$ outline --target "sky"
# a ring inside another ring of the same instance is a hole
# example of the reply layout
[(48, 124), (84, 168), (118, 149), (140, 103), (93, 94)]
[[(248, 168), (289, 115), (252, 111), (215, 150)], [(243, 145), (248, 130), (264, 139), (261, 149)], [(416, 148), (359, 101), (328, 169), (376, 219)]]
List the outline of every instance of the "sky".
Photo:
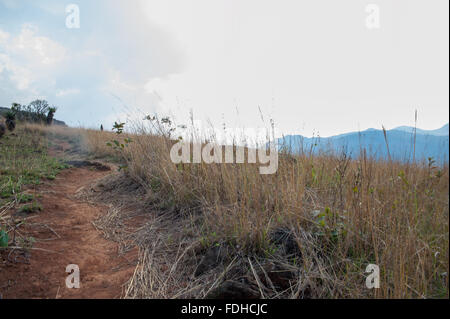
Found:
[[(267, 127), (272, 119), (279, 134), (293, 134), (329, 136), (346, 132), (385, 127), (389, 129), (403, 125), (414, 125), (414, 111), (418, 111), (418, 128), (435, 129), (449, 122), (449, 2), (445, 0), (301, 0), (81, 0), (77, 1), (45, 0), (0, 0), (0, 106), (8, 106), (13, 102), (26, 104), (39, 97), (58, 107), (56, 117), (72, 126), (99, 127), (102, 123), (107, 129), (115, 121), (137, 121), (149, 114), (170, 115), (179, 124), (188, 124), (191, 112), (195, 119), (214, 126), (258, 128)], [(79, 9), (79, 28), (68, 28), (67, 19), (73, 17), (73, 11), (66, 13), (66, 7), (74, 3)]]

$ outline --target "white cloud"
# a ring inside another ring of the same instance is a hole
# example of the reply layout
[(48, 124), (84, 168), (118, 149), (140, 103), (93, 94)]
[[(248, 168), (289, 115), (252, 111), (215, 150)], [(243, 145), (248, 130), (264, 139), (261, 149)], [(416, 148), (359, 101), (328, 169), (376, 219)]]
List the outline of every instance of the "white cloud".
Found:
[(63, 89), (57, 90), (56, 94), (55, 94), (57, 97), (61, 97), (69, 95), (79, 94), (81, 90), (74, 88), (70, 89)]
[[(79, 4), (82, 9), (82, 18), (86, 22), (80, 30), (64, 30), (64, 20), (57, 17), (49, 17), (48, 12), (56, 13), (60, 11), (58, 2), (49, 0), (38, 4), (34, 1), (18, 3), (20, 7), (5, 14), (18, 14), (19, 8), (33, 7), (35, 12), (24, 15), (13, 20), (11, 24), (0, 26), (0, 104), (8, 105), (12, 101), (20, 103), (28, 103), (37, 97), (44, 97), (59, 106), (58, 117), (72, 124), (84, 122), (88, 125), (104, 120), (109, 115), (112, 119), (117, 114), (139, 113), (138, 117), (142, 119), (142, 113), (147, 114), (155, 112), (158, 106), (158, 99), (144, 89), (145, 82), (156, 77), (163, 77), (176, 72), (182, 67), (183, 61), (182, 51), (168, 33), (147, 20), (138, 6), (129, 6), (126, 2), (117, 0), (100, 0), (94, 3), (88, 0), (80, 0)], [(92, 23), (92, 18), (97, 11), (102, 13), (102, 17)], [(61, 19), (61, 30), (55, 27)]]
[(4, 31), (3, 32), (0, 28), (0, 45), (5, 45), (7, 42), (10, 36), (10, 34)]
[[(442, 125), (435, 120), (448, 118), (448, 9), (448, 2), (429, 4), (423, 0), (380, 0), (382, 24), (377, 32), (368, 31), (365, 26), (365, 5), (354, 1), (245, 0), (139, 0), (132, 6), (121, 0), (78, 0), (81, 10), (82, 27), (78, 30), (64, 29), (64, 5), (55, 0), (37, 1), (0, 0), (9, 7), (16, 6), (17, 10), (4, 10), (10, 19), (0, 27), (0, 103), (9, 103), (19, 97), (43, 95), (61, 105), (59, 114), (69, 121), (92, 122), (102, 120), (110, 113), (130, 115), (129, 109), (151, 112), (173, 113), (187, 120), (190, 109), (203, 120), (210, 119), (218, 126), (225, 121), (227, 125), (254, 127), (261, 125), (259, 107), (266, 118), (273, 118), (285, 133), (303, 133), (308, 135), (317, 128), (322, 136), (360, 128), (401, 125), (413, 118), (414, 109), (419, 108), (420, 127), (431, 128)], [(37, 23), (40, 29), (29, 24), (21, 25), (28, 20)], [(35, 9), (19, 14), (22, 8)]]
[[(2, 53), (0, 55), (0, 73), (6, 73), (6, 77), (13, 82), (18, 90), (30, 90), (31, 93), (37, 93), (38, 86), (42, 86), (43, 83), (52, 84), (48, 79), (49, 71), (55, 70), (65, 58), (67, 54), (65, 48), (56, 42), (46, 37), (38, 36), (38, 28), (29, 24), (24, 24), (20, 32), (17, 36), (12, 36), (6, 32), (0, 29), (0, 49)], [(40, 81), (45, 80), (46, 82)]]
[(12, 61), (11, 57), (6, 54), (0, 54), (0, 73), (6, 72), (9, 77), (9, 80), (13, 82), (18, 90), (24, 90), (29, 88), (32, 81), (34, 77), (33, 73), (28, 69), (19, 65), (13, 61)]
[(49, 38), (36, 35), (39, 31), (37, 27), (30, 24), (24, 24), (19, 35), (16, 37), (12, 38), (6, 46), (6, 50), (12, 54), (17, 55), (26, 59), (26, 63), (33, 64), (30, 66), (39, 66), (54, 65), (63, 61), (67, 54), (66, 50), (63, 46)]
[(354, 1), (334, 1), (212, 0), (141, 0), (148, 19), (163, 27), (177, 38), (188, 55), (187, 68), (178, 74), (149, 81), (146, 86), (148, 92), (156, 93), (170, 109), (174, 110), (179, 102), (183, 103), (182, 111), (193, 109), (195, 115), (210, 119), (217, 125), (221, 123), (224, 114), (227, 121), (243, 122), (245, 126), (256, 127), (260, 122), (259, 106), (265, 116), (274, 118), (276, 124), (283, 128), (283, 133), (302, 133), (309, 136), (317, 128), (322, 136), (360, 129), (412, 122), (415, 107), (419, 110), (421, 125), (431, 129), (442, 125), (438, 118), (448, 118), (448, 9), (448, 2), (431, 3), (415, 0), (385, 1), (381, 4), (382, 24), (378, 32), (370, 32), (365, 25), (365, 5)]

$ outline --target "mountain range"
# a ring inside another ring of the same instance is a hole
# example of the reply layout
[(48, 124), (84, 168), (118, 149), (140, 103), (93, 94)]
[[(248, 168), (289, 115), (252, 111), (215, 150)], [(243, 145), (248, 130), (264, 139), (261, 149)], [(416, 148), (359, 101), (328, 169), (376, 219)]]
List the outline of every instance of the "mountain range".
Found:
[(338, 153), (344, 150), (354, 158), (359, 156), (362, 149), (365, 149), (367, 155), (376, 159), (389, 159), (401, 161), (412, 161), (414, 157), (417, 161), (428, 160), (429, 157), (441, 164), (448, 163), (449, 157), (449, 123), (440, 128), (435, 130), (425, 130), (408, 126), (402, 126), (386, 131), (386, 140), (383, 130), (375, 129), (371, 128), (360, 132), (352, 132), (329, 137), (314, 137), (310, 138), (299, 135), (288, 135), (276, 140), (279, 150), (289, 150), (294, 153), (310, 152), (314, 154), (325, 153)]

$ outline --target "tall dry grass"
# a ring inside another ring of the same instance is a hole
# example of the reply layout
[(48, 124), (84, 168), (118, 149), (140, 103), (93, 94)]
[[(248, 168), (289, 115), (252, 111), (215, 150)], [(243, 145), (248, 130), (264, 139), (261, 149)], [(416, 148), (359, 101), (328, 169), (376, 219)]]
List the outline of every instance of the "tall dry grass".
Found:
[[(432, 163), (403, 163), (387, 161), (376, 161), (366, 156), (364, 151), (357, 157), (351, 158), (345, 153), (330, 155), (297, 155), (286, 153), (280, 153), (278, 171), (272, 175), (259, 175), (259, 164), (173, 164), (169, 156), (173, 141), (160, 131), (141, 125), (132, 127), (132, 141), (120, 153), (130, 175), (148, 188), (149, 192), (164, 207), (170, 206), (180, 215), (194, 212), (202, 216), (198, 229), (198, 238), (206, 245), (225, 243), (239, 247), (244, 251), (268, 258), (277, 254), (270, 234), (281, 229), (287, 229), (293, 234), (301, 251), (302, 260), (299, 266), (303, 278), (297, 278), (297, 284), (306, 278), (317, 286), (315, 297), (340, 298), (425, 298), (448, 297), (449, 225), (449, 166), (437, 167)], [(87, 130), (82, 132), (87, 150), (103, 156), (115, 156), (118, 152), (105, 145), (108, 140), (125, 138), (112, 133)], [(365, 270), (368, 263), (380, 266), (380, 288), (371, 290), (365, 287)]]

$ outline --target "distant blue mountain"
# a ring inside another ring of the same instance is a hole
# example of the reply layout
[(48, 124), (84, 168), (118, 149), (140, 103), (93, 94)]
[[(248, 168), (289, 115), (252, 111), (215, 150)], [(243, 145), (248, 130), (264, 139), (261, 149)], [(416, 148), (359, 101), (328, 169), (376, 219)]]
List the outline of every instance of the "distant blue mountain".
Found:
[(368, 156), (378, 159), (389, 159), (389, 154), (393, 160), (406, 161), (412, 161), (414, 150), (414, 130), (416, 131), (415, 138), (415, 156), (416, 160), (427, 160), (430, 156), (438, 163), (448, 162), (449, 158), (449, 124), (447, 124), (436, 130), (425, 130), (404, 126), (385, 131), (389, 147), (389, 153), (386, 143), (383, 131), (372, 128), (361, 132), (353, 132), (324, 138), (320, 137), (307, 138), (300, 135), (290, 135), (277, 139), (278, 146), (279, 150), (285, 149), (294, 153), (311, 152), (314, 154), (323, 153), (339, 153), (344, 150), (354, 158), (358, 157), (362, 149), (365, 149)]
[[(428, 130), (416, 129), (416, 134), (432, 135), (439, 136), (448, 136), (449, 134), (449, 124), (447, 124), (442, 127), (438, 129), (434, 130)], [(403, 131), (405, 132), (414, 133), (415, 128), (413, 127), (405, 126), (401, 126), (394, 129), (395, 130)]]

